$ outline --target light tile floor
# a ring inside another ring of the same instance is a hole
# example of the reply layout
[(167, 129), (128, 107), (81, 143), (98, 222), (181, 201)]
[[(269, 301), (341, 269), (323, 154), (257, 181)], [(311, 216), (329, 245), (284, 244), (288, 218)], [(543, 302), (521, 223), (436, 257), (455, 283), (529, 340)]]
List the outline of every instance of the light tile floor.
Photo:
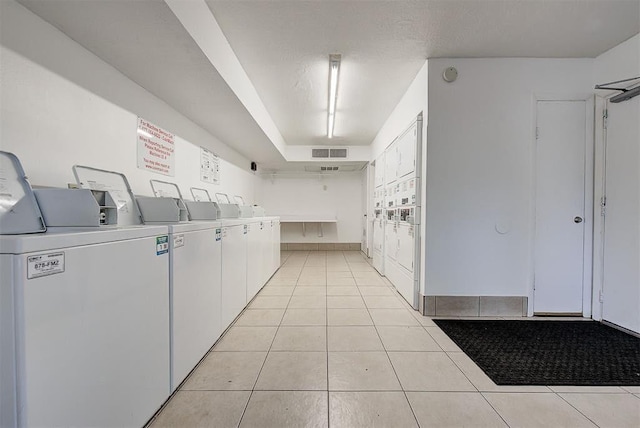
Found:
[(345, 251), (283, 252), (281, 268), (220, 340), (152, 423), (153, 427), (349, 427), (610, 427), (640, 427), (640, 387), (623, 387), (497, 386), (429, 319), (412, 310), (387, 281), (378, 275), (361, 253)]

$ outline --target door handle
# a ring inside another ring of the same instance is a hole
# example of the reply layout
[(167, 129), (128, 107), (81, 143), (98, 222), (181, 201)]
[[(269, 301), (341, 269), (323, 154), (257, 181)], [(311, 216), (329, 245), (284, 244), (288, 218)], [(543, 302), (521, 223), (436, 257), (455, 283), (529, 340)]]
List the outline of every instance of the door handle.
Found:
[(574, 222), (577, 223), (581, 223), (583, 220), (583, 218), (579, 216), (577, 216), (574, 218)]

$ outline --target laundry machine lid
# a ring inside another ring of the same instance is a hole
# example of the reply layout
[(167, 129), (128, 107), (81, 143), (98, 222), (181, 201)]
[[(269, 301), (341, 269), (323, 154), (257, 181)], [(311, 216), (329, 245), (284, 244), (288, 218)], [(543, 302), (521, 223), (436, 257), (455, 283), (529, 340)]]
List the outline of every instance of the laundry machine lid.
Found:
[(0, 150), (0, 234), (7, 235), (45, 232), (46, 229), (40, 209), (30, 184), (19, 160), (14, 154)]

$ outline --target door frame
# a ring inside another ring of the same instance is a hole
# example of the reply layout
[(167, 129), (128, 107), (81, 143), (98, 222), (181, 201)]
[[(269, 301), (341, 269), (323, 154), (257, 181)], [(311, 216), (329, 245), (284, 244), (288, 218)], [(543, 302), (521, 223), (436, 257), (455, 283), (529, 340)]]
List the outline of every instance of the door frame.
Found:
[(595, 106), (593, 93), (559, 93), (555, 94), (541, 93), (534, 93), (532, 99), (532, 117), (530, 155), (531, 162), (530, 209), (530, 236), (529, 255), (530, 263), (527, 316), (531, 317), (534, 313), (535, 250), (536, 206), (537, 199), (536, 184), (537, 175), (536, 142), (536, 130), (538, 122), (537, 111), (538, 102), (580, 102), (585, 102), (585, 138), (584, 193), (584, 231), (583, 266), (582, 317), (591, 318), (592, 314), (593, 270), (593, 255), (594, 241), (593, 237), (594, 223), (594, 155), (595, 149), (594, 132)]
[(594, 219), (593, 236), (594, 242), (593, 251), (593, 277), (592, 308), (592, 319), (602, 321), (603, 305), (601, 301), (601, 294), (603, 289), (604, 275), (604, 242), (605, 226), (601, 203), (605, 194), (606, 166), (606, 131), (604, 114), (608, 106), (608, 98), (612, 95), (604, 96), (596, 95), (595, 99), (594, 124), (595, 148), (594, 177), (594, 200), (593, 211)]

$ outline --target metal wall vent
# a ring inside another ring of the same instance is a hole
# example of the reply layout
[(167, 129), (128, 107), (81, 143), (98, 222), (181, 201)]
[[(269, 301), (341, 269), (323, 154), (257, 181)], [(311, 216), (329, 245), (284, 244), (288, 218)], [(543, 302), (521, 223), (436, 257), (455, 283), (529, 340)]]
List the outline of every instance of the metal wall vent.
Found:
[(348, 154), (348, 148), (333, 148), (329, 149), (321, 148), (312, 149), (312, 158), (347, 158)]
[(329, 156), (329, 149), (312, 149), (312, 158), (328, 158)]
[(346, 148), (337, 148), (335, 149), (330, 149), (329, 157), (334, 158), (346, 158), (348, 153)]

